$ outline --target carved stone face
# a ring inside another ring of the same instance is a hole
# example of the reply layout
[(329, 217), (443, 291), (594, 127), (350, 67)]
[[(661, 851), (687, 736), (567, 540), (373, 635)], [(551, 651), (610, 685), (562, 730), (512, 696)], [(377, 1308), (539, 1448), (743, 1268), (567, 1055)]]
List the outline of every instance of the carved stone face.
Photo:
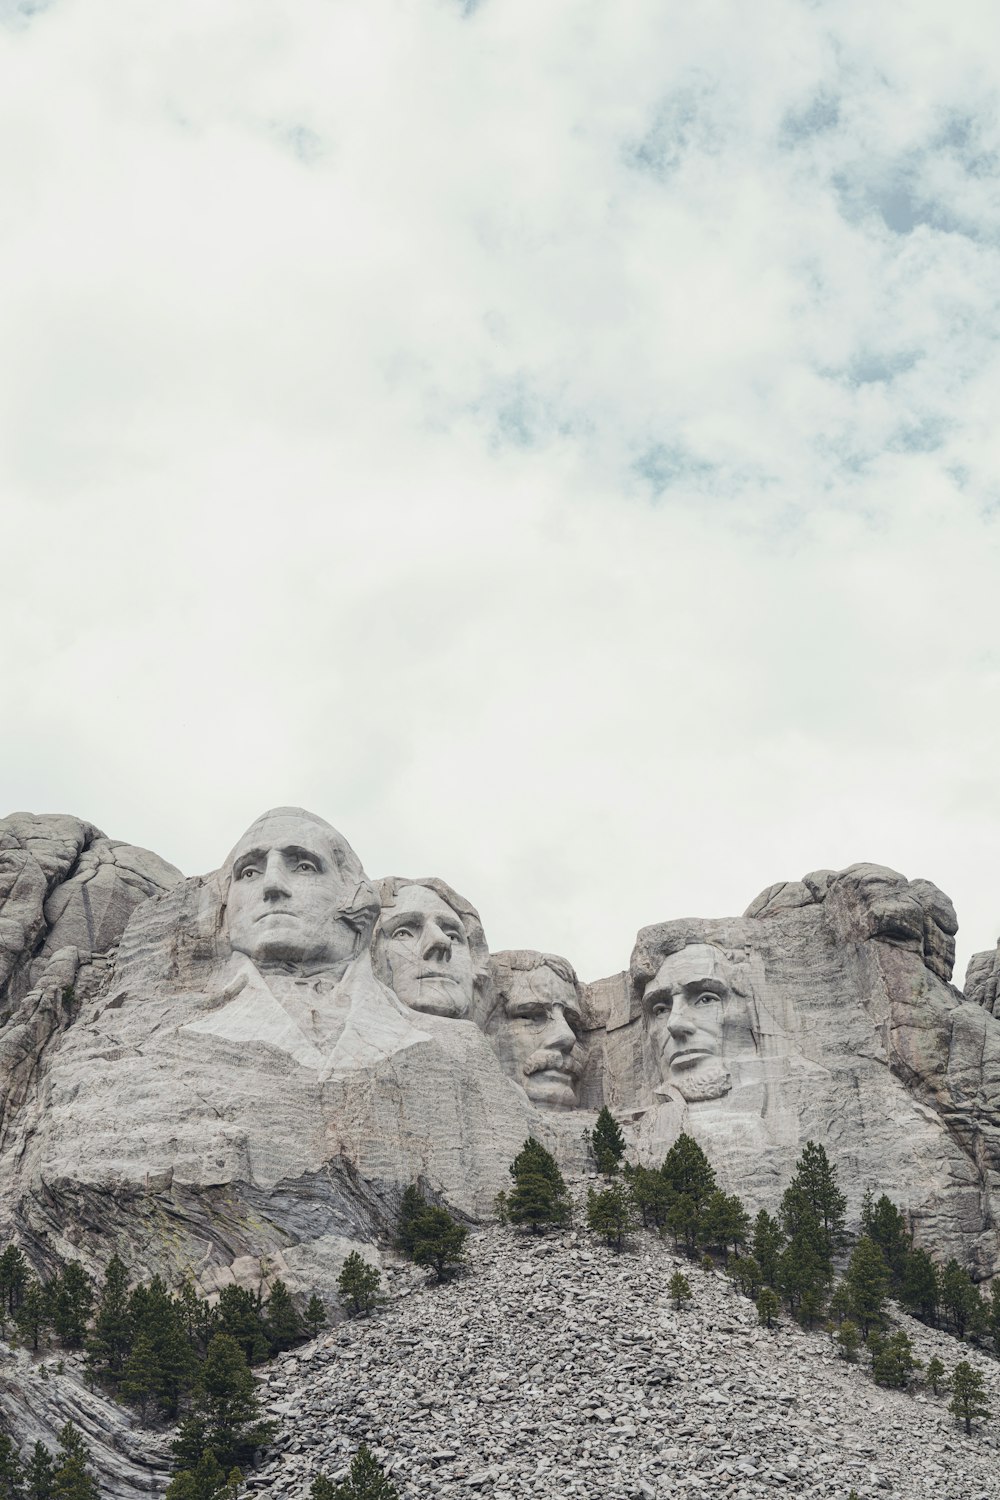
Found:
[(236, 847), (231, 858), (227, 915), (231, 947), (262, 966), (292, 964), (308, 970), (345, 967), (359, 950), (359, 928), (344, 917), (357, 883), (341, 867), (355, 856), (332, 829), (303, 815), (269, 814), (254, 824)]
[(577, 1102), (576, 1090), (582, 1065), (582, 1056), (577, 1044), (583, 1026), (576, 986), (547, 965), (527, 971), (514, 971), (509, 990), (503, 1001), (503, 1020), (497, 1040), (498, 1049), (507, 1069), (535, 1104), (551, 1107), (574, 1108)]
[(472, 1006), (474, 989), (474, 965), (467, 934), (460, 917), (438, 893), (425, 885), (404, 885), (397, 893), (394, 904), (383, 911), (376, 940), (391, 987), (402, 1002), (417, 1011), (454, 1018), (468, 1017)]
[(729, 1089), (729, 1079), (722, 1062), (723, 1019), (730, 988), (725, 975), (725, 962), (718, 950), (707, 944), (692, 944), (666, 958), (642, 995), (650, 1040), (659, 1064), (663, 1081), (675, 1085), (687, 1100), (719, 1097)]

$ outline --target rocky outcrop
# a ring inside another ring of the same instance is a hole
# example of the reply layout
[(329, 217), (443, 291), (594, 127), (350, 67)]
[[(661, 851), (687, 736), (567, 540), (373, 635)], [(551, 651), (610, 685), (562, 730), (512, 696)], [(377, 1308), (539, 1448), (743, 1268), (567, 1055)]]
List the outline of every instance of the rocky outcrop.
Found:
[(133, 909), (149, 897), (170, 888), (181, 879), (180, 872), (149, 851), (107, 837), (91, 824), (69, 816), (17, 813), (0, 821), (0, 1147), (7, 1141), (14, 1117), (29, 1095), (45, 1048), (54, 1036), (70, 1024), (83, 1002), (106, 984), (112, 958)]
[(968, 963), (964, 988), (965, 997), (968, 1002), (981, 1006), (993, 1017), (1000, 1017), (1000, 941), (996, 948), (974, 954)]

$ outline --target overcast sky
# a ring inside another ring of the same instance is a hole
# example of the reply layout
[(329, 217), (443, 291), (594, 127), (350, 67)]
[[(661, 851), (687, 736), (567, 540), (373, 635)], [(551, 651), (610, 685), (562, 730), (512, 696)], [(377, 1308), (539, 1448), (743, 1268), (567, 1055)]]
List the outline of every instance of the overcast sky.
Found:
[(957, 902), (960, 964), (1000, 933), (1000, 129), (996, 0), (759, 0), (212, 0), (0, 0), (0, 560), (0, 810), (71, 811), (196, 873), (214, 868), (256, 814), (275, 803), (305, 804), (343, 829), (371, 875), (439, 873), (480, 907), (491, 947), (532, 946), (565, 953), (588, 979), (624, 966), (638, 926), (673, 916), (737, 914), (768, 883), (867, 858), (938, 882)]

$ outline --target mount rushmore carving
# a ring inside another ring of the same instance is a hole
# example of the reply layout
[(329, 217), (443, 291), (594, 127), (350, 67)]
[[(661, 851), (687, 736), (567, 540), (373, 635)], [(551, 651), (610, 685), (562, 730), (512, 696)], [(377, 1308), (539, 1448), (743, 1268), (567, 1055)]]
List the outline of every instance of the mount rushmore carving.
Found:
[(957, 923), (950, 901), (932, 884), (869, 864), (768, 887), (739, 918), (671, 920), (642, 928), (626, 969), (588, 985), (563, 956), (519, 949), (490, 954), (478, 911), (438, 877), (369, 879), (349, 843), (321, 817), (285, 807), (259, 817), (214, 874), (186, 879), (154, 855), (111, 840), (78, 819), (18, 814), (0, 823), (0, 1203), (5, 1220), (41, 1261), (71, 1254), (100, 1267), (115, 1249), (131, 1264), (175, 1279), (192, 1272), (206, 1289), (256, 1270), (265, 1255), (295, 1287), (330, 1286), (347, 1251), (385, 1235), (410, 1181), (471, 1219), (486, 1215), (520, 1143), (534, 1133), (571, 1169), (585, 1165), (584, 1130), (606, 1102), (622, 1121), (638, 1159), (655, 1161), (683, 1129), (701, 1140), (727, 1185), (756, 1206), (773, 1207), (805, 1139), (822, 1139), (857, 1201), (869, 1184), (906, 1208), (919, 1243), (966, 1258), (981, 1276), (1000, 1268), (1000, 1032), (995, 954), (974, 957), (966, 996), (951, 985)]

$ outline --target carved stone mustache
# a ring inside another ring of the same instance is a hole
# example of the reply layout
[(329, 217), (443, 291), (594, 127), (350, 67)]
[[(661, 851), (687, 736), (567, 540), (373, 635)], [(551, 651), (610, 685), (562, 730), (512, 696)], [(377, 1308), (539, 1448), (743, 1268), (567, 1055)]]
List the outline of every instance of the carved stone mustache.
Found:
[(534, 1053), (522, 1070), (527, 1077), (545, 1071), (559, 1071), (575, 1077), (581, 1070), (574, 1051), (569, 1054), (553, 1050), (547, 1050)]

